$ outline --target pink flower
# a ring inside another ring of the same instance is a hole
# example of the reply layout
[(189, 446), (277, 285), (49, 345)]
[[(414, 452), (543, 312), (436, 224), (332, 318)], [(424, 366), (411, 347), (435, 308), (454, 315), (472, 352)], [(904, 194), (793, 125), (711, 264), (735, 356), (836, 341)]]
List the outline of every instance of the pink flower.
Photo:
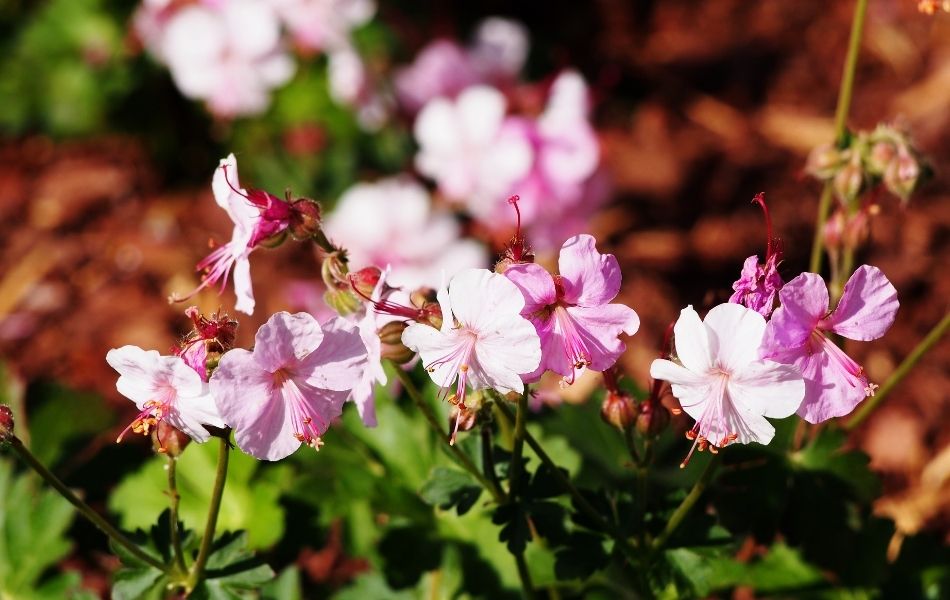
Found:
[(532, 263), (510, 265), (504, 273), (522, 292), (526, 303), (521, 313), (533, 323), (541, 339), (542, 359), (537, 369), (524, 377), (527, 382), (537, 381), (545, 370), (550, 370), (564, 376), (563, 383), (571, 384), (587, 367), (600, 372), (612, 366), (625, 350), (625, 345), (618, 337), (622, 332), (632, 336), (639, 329), (639, 318), (635, 311), (624, 305), (610, 303), (620, 291), (621, 273), (615, 256), (597, 253), (594, 237), (584, 234), (568, 239), (562, 246), (559, 258), (559, 275), (553, 276), (540, 266)]
[[(409, 324), (402, 335), (402, 342), (410, 349), (419, 353), (424, 366), (436, 384), (447, 390), (455, 382), (455, 394), (449, 398), (453, 404), (463, 404), (467, 388), (474, 390), (491, 388), (501, 393), (521, 392), (524, 387), (521, 376), (536, 369), (541, 359), (540, 341), (532, 324), (521, 316), (524, 300), (517, 287), (504, 277), (484, 269), (467, 269), (456, 274), (447, 288), (443, 286), (438, 293), (443, 319), (441, 330), (415, 321)], [(452, 435), (453, 441), (458, 425), (457, 420)]]
[(383, 290), (387, 289), (386, 280), (389, 273), (388, 269), (381, 273), (370, 297), (370, 302), (364, 305), (365, 314), (358, 322), (359, 333), (367, 351), (367, 362), (359, 379), (353, 387), (351, 399), (356, 405), (360, 416), (364, 424), (368, 427), (375, 427), (377, 423), (375, 409), (375, 385), (387, 383), (387, 377), (382, 365), (382, 343), (378, 333), (380, 327), (394, 318), (390, 316), (377, 312), (374, 305), (383, 301)]
[(219, 117), (230, 118), (263, 112), (270, 103), (270, 91), (288, 81), (294, 73), (294, 62), (281, 48), (280, 25), (276, 12), (266, 3), (253, 0), (231, 0), (227, 2), (204, 2), (177, 7), (160, 3), (145, 6), (136, 17), (135, 22), (141, 36), (154, 55), (167, 64), (177, 87), (187, 97), (205, 101), (210, 111)]
[(875, 267), (863, 265), (854, 272), (846, 284), (841, 298), (835, 310), (829, 313), (829, 295), (823, 279), (814, 273), (804, 273), (787, 283), (780, 292), (781, 305), (773, 314), (768, 326), (761, 352), (763, 357), (798, 366), (804, 378), (806, 387), (805, 398), (797, 413), (809, 423), (818, 423), (831, 418), (849, 414), (864, 398), (873, 395), (876, 385), (869, 383), (862, 367), (825, 335), (829, 331), (853, 340), (868, 341), (882, 337), (893, 323), (899, 306), (896, 290), (883, 273)]
[(226, 427), (225, 422), (220, 415), (209, 391), (209, 387), (193, 369), (177, 356), (162, 356), (155, 350), (146, 351), (136, 346), (127, 345), (107, 352), (106, 360), (120, 375), (116, 385), (118, 391), (124, 396), (132, 400), (141, 411), (132, 423), (118, 437), (117, 442), (129, 431), (146, 435), (162, 421), (182, 431), (197, 442), (207, 441), (211, 434), (202, 426)]
[(708, 446), (712, 452), (732, 442), (769, 444), (774, 435), (774, 427), (763, 417), (782, 418), (792, 415), (802, 402), (806, 387), (797, 368), (758, 358), (758, 352), (766, 326), (765, 319), (758, 313), (737, 304), (725, 303), (712, 308), (702, 322), (691, 306), (683, 310), (674, 327), (677, 362), (657, 358), (651, 365), (651, 377), (671, 382), (673, 395), (678, 399), (684, 411), (696, 420), (696, 424), (686, 435), (695, 443), (680, 467), (685, 467), (694, 449), (704, 450)]
[(268, 3), (273, 6), (298, 46), (309, 51), (333, 51), (350, 46), (351, 31), (367, 23), (377, 11), (374, 0), (269, 0)]
[(414, 288), (421, 286), (438, 286), (443, 271), (450, 276), (464, 268), (481, 267), (487, 263), (487, 253), (482, 245), (472, 240), (460, 239), (460, 227), (451, 215), (433, 211), (429, 194), (419, 183), (408, 177), (397, 177), (380, 180), (374, 183), (359, 183), (347, 190), (341, 197), (334, 211), (328, 215), (324, 224), (326, 234), (336, 243), (347, 249), (350, 263), (354, 270), (373, 265), (388, 265), (392, 268), (388, 280), (393, 285)]
[(320, 437), (327, 429), (331, 421), (340, 416), (345, 401), (365, 366), (366, 350), (355, 326), (339, 318), (331, 319), (321, 326), (310, 314), (277, 312), (257, 332), (253, 351), (235, 349), (225, 354), (211, 378), (211, 389), (220, 413), (235, 431), (235, 442), (245, 452), (262, 460), (278, 460), (291, 454), (303, 443), (316, 449), (322, 444)]
[(232, 153), (226, 159), (222, 159), (213, 177), (212, 188), (215, 200), (219, 206), (225, 210), (234, 224), (234, 228), (231, 241), (217, 248), (197, 264), (197, 270), (203, 273), (198, 287), (184, 297), (173, 295), (171, 301), (182, 301), (190, 298), (205, 288), (219, 284), (222, 292), (233, 268), (236, 299), (235, 309), (252, 315), (255, 304), (251, 283), (249, 256), (269, 225), (262, 217), (262, 211), (251, 201), (247, 192), (239, 188), (236, 160)]
[(767, 319), (772, 312), (777, 295), (784, 283), (777, 270), (778, 265), (781, 261), (782, 255), (781, 245), (773, 236), (770, 216), (765, 203), (764, 194), (759, 192), (752, 201), (761, 207), (765, 215), (767, 230), (767, 244), (766, 259), (764, 264), (759, 264), (757, 255), (746, 258), (739, 279), (733, 284), (734, 294), (730, 297), (729, 302), (741, 304), (759, 313)]
[(173, 349), (173, 353), (178, 356), (189, 366), (196, 371), (203, 381), (208, 382), (207, 360), (209, 351), (219, 355), (231, 349), (234, 344), (238, 322), (229, 318), (227, 314), (215, 313), (209, 318), (200, 313), (197, 307), (193, 306), (186, 309), (185, 313), (193, 322), (194, 326), (191, 332)]

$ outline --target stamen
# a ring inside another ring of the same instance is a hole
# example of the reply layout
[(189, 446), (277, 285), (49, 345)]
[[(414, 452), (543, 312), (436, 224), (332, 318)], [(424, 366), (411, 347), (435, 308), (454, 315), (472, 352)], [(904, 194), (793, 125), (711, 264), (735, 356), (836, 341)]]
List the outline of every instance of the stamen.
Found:
[(572, 318), (563, 306), (556, 306), (553, 312), (556, 322), (556, 326), (560, 331), (562, 336), (565, 355), (572, 367), (572, 371), (569, 378), (566, 376), (561, 379), (562, 388), (573, 384), (577, 373), (590, 365), (592, 361), (590, 353), (579, 333)]
[(517, 223), (516, 227), (516, 231), (515, 238), (521, 240), (521, 218), (520, 209), (518, 203), (520, 200), (520, 196), (516, 194), (511, 196), (507, 199), (507, 203), (513, 206), (516, 212)]

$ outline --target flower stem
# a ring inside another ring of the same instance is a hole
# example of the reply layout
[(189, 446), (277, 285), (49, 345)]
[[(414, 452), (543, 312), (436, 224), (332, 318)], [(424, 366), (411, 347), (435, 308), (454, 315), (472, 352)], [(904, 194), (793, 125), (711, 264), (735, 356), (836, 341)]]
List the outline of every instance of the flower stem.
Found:
[(535, 594), (531, 578), (523, 552), (514, 555), (520, 580), (521, 580), (522, 590), (522, 594), (526, 600), (532, 600), (535, 598)]
[[(538, 457), (550, 470), (564, 491), (570, 495), (580, 511), (593, 521), (598, 528), (607, 533), (614, 539), (619, 550), (630, 560), (635, 562), (638, 558), (624, 536), (612, 528), (609, 524), (562, 472), (533, 436), (526, 430), (524, 436), (525, 441)], [(496, 402), (499, 412), (511, 423), (516, 423), (515, 417), (503, 402)]]
[(498, 479), (493, 456), (493, 448), (492, 429), (490, 423), (484, 423), (481, 428), (483, 473), (495, 488), (501, 489), (501, 485)]
[(896, 386), (906, 377), (919, 361), (931, 348), (937, 344), (950, 327), (950, 311), (948, 311), (941, 320), (914, 349), (895, 370), (880, 389), (876, 391), (875, 395), (867, 399), (862, 405), (845, 424), (845, 429), (849, 431), (853, 430), (860, 426), (883, 401)]
[[(835, 144), (842, 142), (846, 133), (847, 120), (852, 98), (857, 64), (863, 32), (868, 0), (857, 0), (854, 11), (847, 53), (839, 91), (835, 115)], [(814, 238), (812, 248), (809, 271), (816, 273), (820, 272), (822, 262), (823, 232), (832, 204), (832, 185), (830, 181), (825, 184), (820, 198)]]
[(444, 431), (432, 409), (422, 396), (407, 373), (400, 365), (393, 363), (397, 375), (410, 397), (421, 411), (431, 427), (453, 455), (459, 462), (493, 497), (496, 502), (500, 504), (507, 502), (507, 495), (501, 488), (485, 477), (467, 455), (456, 446), (450, 443), (449, 435)]
[(187, 573), (187, 568), (184, 561), (184, 554), (182, 549), (178, 519), (178, 514), (180, 498), (177, 488), (176, 470), (177, 464), (177, 457), (168, 455), (167, 469), (168, 483), (168, 492), (170, 499), (170, 539), (173, 552), (174, 567), (183, 575)]
[(220, 438), (219, 450), (215, 481), (210, 502), (206, 525), (197, 557), (192, 567), (186, 588), (188, 594), (203, 580), (206, 563), (210, 555), (213, 544), (216, 526), (227, 475), (229, 459), (230, 443), (227, 437)]
[[(528, 391), (526, 386), (518, 401), (515, 422), (515, 426), (511, 460), (509, 471), (509, 499), (514, 500), (520, 497), (521, 493), (523, 465), (523, 452), (526, 430)], [(533, 599), (535, 595), (529, 571), (524, 558), (524, 550), (514, 553), (522, 588), (523, 596), (527, 599)]]
[(74, 493), (60, 480), (51, 472), (26, 448), (18, 437), (12, 436), (9, 443), (14, 450), (24, 461), (69, 502), (86, 518), (111, 539), (141, 561), (163, 572), (168, 572), (168, 567), (154, 557), (148, 554), (107, 521)]
[(688, 494), (674, 512), (661, 534), (654, 539), (650, 549), (654, 554), (662, 549), (672, 535), (677, 529), (701, 496), (711, 480), (714, 473), (717, 462), (716, 458), (711, 458), (707, 464), (704, 470)]

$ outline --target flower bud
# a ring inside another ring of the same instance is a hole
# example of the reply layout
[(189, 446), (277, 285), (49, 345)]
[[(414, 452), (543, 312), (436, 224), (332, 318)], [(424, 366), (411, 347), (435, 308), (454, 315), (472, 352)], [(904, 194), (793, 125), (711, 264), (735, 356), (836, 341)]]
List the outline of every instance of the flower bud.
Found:
[(0, 445), (3, 445), (9, 442), (14, 436), (14, 419), (12, 411), (10, 407), (6, 405), (0, 405)]
[(823, 233), (824, 247), (830, 252), (837, 251), (842, 247), (842, 243), (845, 231), (845, 220), (844, 213), (840, 210), (838, 210), (829, 217), (824, 226)]
[(637, 406), (627, 394), (608, 392), (601, 407), (601, 417), (605, 422), (614, 426), (623, 431), (627, 430), (636, 422), (639, 410)]
[(866, 160), (866, 168), (868, 173), (876, 177), (883, 176), (887, 170), (897, 154), (897, 148), (894, 143), (888, 140), (882, 140), (872, 144)]
[(324, 292), (324, 302), (331, 308), (341, 316), (345, 316), (358, 310), (361, 305), (360, 299), (354, 294), (347, 290), (343, 289), (337, 290), (331, 289)]
[(401, 337), (403, 332), (406, 328), (406, 323), (399, 321), (393, 321), (386, 324), (379, 330), (378, 334), (381, 344), (381, 358), (390, 360), (398, 364), (404, 364), (410, 361), (416, 354), (407, 348), (402, 342)]
[(884, 181), (885, 185), (889, 191), (903, 200), (907, 201), (917, 185), (921, 174), (921, 169), (917, 160), (906, 151), (899, 151), (897, 158), (891, 162), (884, 176)]
[(350, 274), (349, 279), (351, 284), (358, 294), (366, 298), (371, 298), (377, 284), (381, 276), (381, 271), (378, 267), (370, 266)]
[(832, 178), (842, 165), (845, 159), (843, 153), (830, 143), (816, 147), (809, 155), (806, 162), (805, 171), (814, 177), (820, 180), (826, 180)]
[(151, 436), (153, 448), (156, 453), (165, 454), (172, 457), (176, 457), (180, 456), (184, 449), (191, 440), (189, 436), (172, 426), (168, 424), (165, 420), (161, 420), (151, 432)]
[(668, 410), (660, 404), (647, 402), (642, 405), (640, 413), (637, 418), (636, 425), (638, 431), (644, 435), (655, 436), (662, 432), (670, 422), (670, 414)]
[(291, 208), (289, 230), (292, 237), (297, 241), (304, 241), (312, 238), (317, 235), (322, 235), (322, 229), (321, 210), (319, 205), (316, 201), (306, 198), (299, 198), (291, 202)]
[(834, 176), (833, 183), (834, 190), (838, 197), (848, 201), (854, 199), (860, 194), (864, 183), (864, 176), (860, 164), (851, 162), (846, 165)]
[(345, 253), (340, 251), (328, 253), (321, 266), (321, 274), (323, 282), (329, 290), (349, 290), (350, 284), (349, 284), (347, 260)]

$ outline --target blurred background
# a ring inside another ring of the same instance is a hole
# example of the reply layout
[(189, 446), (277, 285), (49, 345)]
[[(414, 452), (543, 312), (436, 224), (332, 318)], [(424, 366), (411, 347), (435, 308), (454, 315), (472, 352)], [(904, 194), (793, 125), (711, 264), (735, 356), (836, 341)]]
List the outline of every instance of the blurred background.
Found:
[[(143, 439), (114, 444), (135, 408), (114, 390), (116, 376), (103, 359), (109, 348), (132, 344), (166, 351), (187, 331), (186, 305), (168, 305), (168, 294), (188, 291), (198, 284), (194, 266), (207, 253), (209, 239), (227, 241), (232, 225), (213, 201), (209, 182), (219, 159), (234, 151), (241, 167), (241, 185), (317, 198), (328, 215), (356, 183), (409, 173), (439, 215), (451, 215), (453, 231), (477, 241), (488, 267), (513, 231), (513, 218), (499, 226), (444, 191), (438, 177), (420, 167), (417, 115), (427, 98), (412, 95), (429, 84), (418, 56), (436, 39), (472, 60), (498, 30), (505, 53), (527, 38), (522, 58), (472, 80), (503, 90), (509, 113), (526, 120), (553, 113), (554, 82), (565, 71), (579, 72), (588, 87), (585, 121), (596, 137), (596, 168), (584, 174), (585, 193), (556, 207), (558, 219), (577, 231), (556, 231), (560, 238), (586, 230), (618, 257), (625, 275), (620, 300), (635, 308), (643, 322), (621, 365), (642, 387), (665, 330), (686, 303), (706, 307), (725, 301), (747, 255), (762, 254), (767, 239), (760, 210), (749, 201), (765, 191), (777, 236), (784, 240), (786, 281), (807, 268), (820, 185), (803, 174), (809, 150), (833, 139), (832, 121), (851, 20), (852, 2), (748, 2), (743, 0), (322, 3), (331, 7), (308, 18), (304, 1), (275, 3), (281, 38), (226, 75), (245, 105), (207, 88), (210, 75), (181, 70), (203, 52), (176, 58), (170, 42), (173, 18), (200, 3), (120, 0), (0, 0), (0, 353), (3, 361), (3, 401), (14, 404), (20, 431), (67, 482), (86, 489), (87, 499), (120, 515), (125, 527), (151, 524), (166, 500), (142, 468), (150, 449)], [(899, 123), (934, 167), (935, 175), (907, 204), (884, 193), (861, 261), (881, 267), (900, 292), (901, 309), (890, 333), (875, 343), (850, 343), (848, 350), (880, 384), (945, 312), (950, 297), (950, 205), (943, 166), (950, 162), (950, 13), (921, 14), (914, 0), (871, 0), (849, 126), (872, 130), (880, 122)], [(875, 502), (874, 513), (894, 519), (899, 537), (925, 531), (950, 542), (950, 344), (939, 344), (849, 442), (869, 454), (884, 494)], [(370, 564), (360, 551), (387, 553), (370, 528), (385, 527), (385, 515), (369, 505), (340, 511), (367, 511), (341, 526), (332, 500), (301, 498), (324, 474), (314, 456), (260, 472), (251, 461), (236, 478), (231, 527), (244, 527), (241, 510), (265, 507), (251, 533), (253, 544), (279, 564), (296, 564), (306, 584), (322, 591), (342, 589)], [(239, 344), (275, 311), (321, 309), (319, 258), (309, 247), (290, 243), (251, 257), (258, 307), (253, 316), (240, 315)], [(103, 591), (114, 563), (88, 524), (65, 522), (63, 550), (47, 564), (61, 572), (76, 572), (87, 589)], [(217, 42), (241, 47), (269, 43), (238, 17)], [(208, 312), (221, 308), (234, 315), (232, 290), (205, 292), (193, 300)], [(497, 15), (524, 27), (482, 30), (484, 19)], [(539, 260), (549, 260), (560, 241), (539, 244)], [(319, 458), (343, 471), (349, 454)], [(294, 515), (308, 515), (306, 527), (295, 531)], [(577, 402), (595, 383), (566, 399)]]

